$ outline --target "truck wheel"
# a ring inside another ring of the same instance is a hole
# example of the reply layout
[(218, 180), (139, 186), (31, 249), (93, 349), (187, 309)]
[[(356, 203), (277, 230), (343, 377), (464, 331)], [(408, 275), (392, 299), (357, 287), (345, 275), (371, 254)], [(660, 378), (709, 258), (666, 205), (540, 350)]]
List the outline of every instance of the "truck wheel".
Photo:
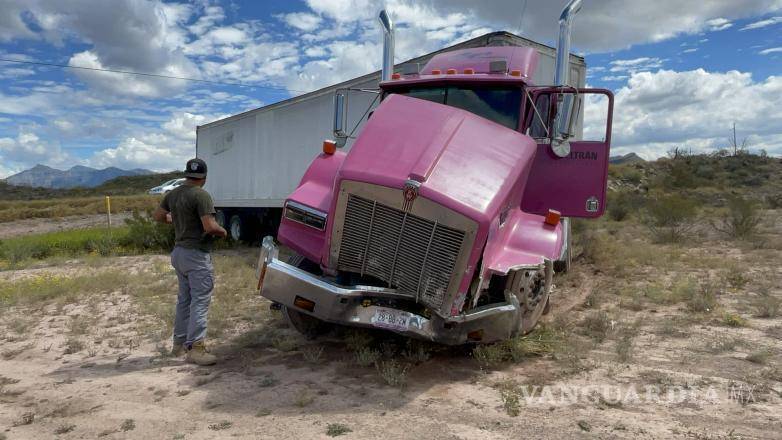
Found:
[[(331, 329), (331, 325), (312, 316), (298, 311), (286, 306), (282, 306), (282, 313), (288, 325), (296, 330), (300, 333), (307, 339), (313, 339), (319, 336), (327, 333)], [(294, 254), (288, 260), (288, 264), (295, 266), (303, 270), (317, 275), (321, 274), (320, 266), (300, 255)]]
[(521, 309), (521, 323), (519, 333), (523, 335), (532, 331), (543, 314), (548, 305), (550, 290), (550, 286), (546, 286), (548, 280), (545, 274), (541, 271), (524, 271), (523, 278), (520, 284), (519, 289), (516, 293)]
[(215, 219), (218, 224), (219, 225), (224, 228), (226, 227), (226, 222), (225, 215), (224, 211), (220, 210), (217, 210), (215, 215)]
[(230, 218), (229, 225), (229, 233), (231, 237), (234, 241), (239, 241), (244, 238), (243, 231), (244, 227), (241, 217), (238, 215), (234, 215)]

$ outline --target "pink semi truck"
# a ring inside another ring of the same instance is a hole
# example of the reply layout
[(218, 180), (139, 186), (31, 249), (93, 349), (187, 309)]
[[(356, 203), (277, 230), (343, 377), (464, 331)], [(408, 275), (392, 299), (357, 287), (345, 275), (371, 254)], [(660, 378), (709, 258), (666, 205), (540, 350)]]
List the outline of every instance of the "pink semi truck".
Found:
[[(613, 97), (609, 90), (568, 87), (568, 60), (572, 19), (581, 7), (581, 0), (572, 0), (561, 13), (554, 86), (535, 86), (530, 79), (538, 61), (536, 50), (524, 47), (485, 47), (437, 54), (422, 69), (393, 74), (393, 25), (384, 10), (379, 17), (385, 35), (380, 102), (347, 154), (335, 148), (341, 138), (343, 95), (335, 97), (335, 141), (324, 141), (324, 152), (315, 158), (295, 191), (286, 200), (276, 240), (296, 254), (282, 262), (273, 236), (263, 239), (258, 269), (259, 293), (280, 306), (289, 324), (309, 337), (318, 334), (326, 323), (384, 329), (401, 334), (447, 344), (498, 341), (531, 331), (548, 306), (554, 271), (570, 268), (570, 217), (594, 218), (602, 215), (605, 205)], [(607, 103), (602, 115), (605, 131), (599, 140), (581, 140), (574, 128), (583, 116), (585, 100), (600, 97)]]

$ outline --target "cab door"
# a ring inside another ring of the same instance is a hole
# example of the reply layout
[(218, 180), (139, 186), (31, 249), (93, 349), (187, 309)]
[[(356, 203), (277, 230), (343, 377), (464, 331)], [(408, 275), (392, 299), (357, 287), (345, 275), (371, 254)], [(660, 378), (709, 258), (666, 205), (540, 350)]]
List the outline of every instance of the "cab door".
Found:
[[(525, 89), (524, 121), (523, 132), (537, 140), (537, 150), (526, 185), (521, 207), (524, 212), (542, 215), (553, 209), (560, 212), (562, 216), (592, 218), (601, 216), (605, 210), (608, 164), (610, 152), (611, 128), (613, 105), (613, 93), (605, 89), (578, 89), (570, 87), (543, 87)], [(583, 127), (584, 118), (588, 121), (588, 127)], [(591, 136), (596, 139), (584, 139)]]

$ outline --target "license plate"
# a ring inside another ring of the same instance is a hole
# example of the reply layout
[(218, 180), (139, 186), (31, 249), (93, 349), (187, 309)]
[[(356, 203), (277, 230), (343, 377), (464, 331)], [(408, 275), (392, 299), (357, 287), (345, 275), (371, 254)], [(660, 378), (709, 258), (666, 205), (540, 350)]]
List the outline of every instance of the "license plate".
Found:
[(378, 308), (371, 320), (372, 326), (394, 330), (407, 330), (409, 326), (412, 314), (408, 312), (392, 309), (382, 308)]

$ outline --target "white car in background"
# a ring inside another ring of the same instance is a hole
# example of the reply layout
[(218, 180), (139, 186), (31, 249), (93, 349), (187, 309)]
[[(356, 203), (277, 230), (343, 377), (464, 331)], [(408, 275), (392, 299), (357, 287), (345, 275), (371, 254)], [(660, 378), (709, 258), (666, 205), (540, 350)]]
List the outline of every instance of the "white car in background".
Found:
[(177, 179), (173, 179), (153, 188), (148, 191), (149, 194), (165, 194), (179, 186), (187, 179), (183, 178), (179, 178)]

